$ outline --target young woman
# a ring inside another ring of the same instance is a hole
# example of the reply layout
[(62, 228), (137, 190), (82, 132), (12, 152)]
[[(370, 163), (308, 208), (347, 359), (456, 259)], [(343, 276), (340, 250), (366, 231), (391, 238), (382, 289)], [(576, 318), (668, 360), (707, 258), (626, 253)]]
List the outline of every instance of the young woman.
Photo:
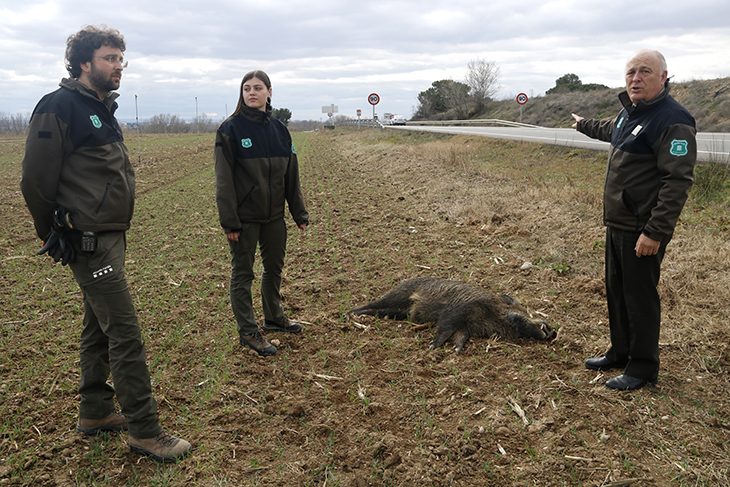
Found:
[(303, 330), (301, 324), (291, 321), (285, 316), (280, 299), (281, 274), (286, 250), (287, 230), (285, 220), (285, 202), (298, 228), (304, 230), (309, 223), (301, 189), (297, 157), (289, 132), (283, 123), (271, 117), (271, 83), (267, 74), (256, 69), (243, 76), (238, 104), (233, 114), (221, 124), (216, 134), (215, 153), (216, 195), (220, 223), (228, 239), (232, 266), (230, 289), (231, 304), (237, 324), (241, 345), (250, 347), (262, 356), (275, 355), (276, 349), (260, 333), (253, 309), (251, 287), (254, 276), (253, 267), (257, 243), (260, 250), (263, 267), (261, 290), (264, 317), (263, 330), (299, 333)]

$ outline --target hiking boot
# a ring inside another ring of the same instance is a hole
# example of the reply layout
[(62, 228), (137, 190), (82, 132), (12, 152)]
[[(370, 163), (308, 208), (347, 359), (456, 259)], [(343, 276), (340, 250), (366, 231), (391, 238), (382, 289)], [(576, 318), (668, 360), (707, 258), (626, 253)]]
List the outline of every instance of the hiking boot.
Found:
[(298, 333), (302, 332), (303, 328), (301, 324), (294, 321), (289, 320), (288, 316), (283, 316), (280, 323), (275, 322), (271, 320), (265, 319), (262, 328), (266, 331), (277, 332)]
[(240, 334), (240, 343), (249, 347), (262, 356), (270, 356), (276, 354), (277, 349), (262, 336), (260, 332), (258, 332), (251, 334)]
[(192, 450), (192, 446), (186, 441), (163, 432), (153, 438), (141, 439), (135, 438), (130, 435), (127, 442), (132, 452), (141, 455), (147, 456), (158, 462), (175, 462), (187, 456)]
[(128, 429), (128, 423), (126, 417), (116, 412), (112, 412), (107, 417), (100, 419), (93, 419), (79, 418), (76, 428), (77, 432), (83, 433), (88, 436), (93, 436), (103, 431), (120, 432)]

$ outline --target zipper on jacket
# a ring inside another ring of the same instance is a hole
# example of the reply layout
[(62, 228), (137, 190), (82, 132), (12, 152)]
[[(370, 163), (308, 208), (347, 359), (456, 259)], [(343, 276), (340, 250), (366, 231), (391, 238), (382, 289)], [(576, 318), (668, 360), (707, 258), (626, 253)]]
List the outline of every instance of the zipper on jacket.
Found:
[(266, 147), (268, 166), (268, 182), (269, 208), (267, 216), (267, 222), (271, 220), (272, 208), (273, 197), (272, 190), (272, 165), (270, 152), (270, 141), (269, 139), (271, 135), (267, 130), (267, 126), (264, 124), (262, 124), (262, 129), (264, 133), (264, 139), (266, 142)]
[(95, 213), (99, 213), (104, 203), (110, 189), (111, 183), (107, 183), (105, 189), (103, 196), (100, 203), (98, 207), (96, 208)]
[(246, 202), (250, 195), (256, 187), (257, 186), (252, 186), (251, 188), (246, 194), (242, 200), (238, 205), (240, 207)]

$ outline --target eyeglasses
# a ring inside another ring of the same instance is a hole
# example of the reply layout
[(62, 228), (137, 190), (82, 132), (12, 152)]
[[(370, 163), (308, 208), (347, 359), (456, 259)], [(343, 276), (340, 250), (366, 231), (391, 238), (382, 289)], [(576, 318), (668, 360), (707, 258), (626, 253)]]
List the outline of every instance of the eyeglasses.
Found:
[(124, 60), (123, 57), (118, 57), (115, 55), (109, 55), (105, 56), (92, 56), (94, 57), (103, 59), (112, 65), (120, 64), (122, 68), (126, 68), (128, 65), (128, 61)]

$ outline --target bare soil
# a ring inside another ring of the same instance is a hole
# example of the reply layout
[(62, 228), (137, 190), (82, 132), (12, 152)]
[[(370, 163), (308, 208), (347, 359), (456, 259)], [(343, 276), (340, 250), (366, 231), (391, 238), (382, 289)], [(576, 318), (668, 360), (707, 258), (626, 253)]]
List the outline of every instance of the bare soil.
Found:
[[(726, 287), (716, 295), (700, 294), (729, 271), (725, 262), (690, 251), (691, 231), (681, 225), (665, 261), (661, 290), (665, 314), (661, 343), (662, 366), (658, 386), (629, 393), (607, 390), (602, 384), (615, 374), (585, 370), (583, 360), (603, 354), (609, 343), (602, 268), (603, 230), (600, 221), (601, 156), (562, 149), (459, 138), (395, 139), (384, 133), (337, 132), (305, 135), (297, 140), (305, 195), (313, 225), (302, 235), (291, 225), (283, 289), (285, 310), (306, 325), (302, 335), (267, 334), (278, 344), (279, 354), (263, 359), (239, 347), (227, 298), (229, 265), (212, 198), (212, 155), (188, 138), (158, 154), (145, 153), (138, 170), (139, 204), (129, 236), (128, 279), (140, 313), (163, 426), (196, 446), (191, 458), (164, 467), (130, 453), (121, 434), (88, 438), (75, 432), (78, 339), (82, 309), (70, 272), (31, 255), (37, 245), (18, 189), (19, 164), (2, 173), (2, 299), (23, 298), (1, 323), (0, 348), (2, 434), (0, 438), (0, 485), (307, 485), (328, 486), (435, 485), (614, 485), (729, 485), (729, 372)], [(431, 330), (413, 332), (408, 322), (348, 316), (347, 311), (385, 293), (402, 280), (418, 275), (464, 280), (516, 298), (559, 330), (555, 342), (472, 338), (458, 355), (450, 344), (430, 352)], [(485, 169), (474, 152), (523, 154), (525, 167)], [(581, 168), (584, 173), (551, 180), (538, 179), (542, 159)], [(175, 193), (176, 202), (159, 211), (150, 200)], [(728, 238), (720, 234), (718, 247), (724, 249)], [(27, 274), (18, 275), (12, 266), (21, 265)], [(681, 266), (690, 258), (692, 273)]]

